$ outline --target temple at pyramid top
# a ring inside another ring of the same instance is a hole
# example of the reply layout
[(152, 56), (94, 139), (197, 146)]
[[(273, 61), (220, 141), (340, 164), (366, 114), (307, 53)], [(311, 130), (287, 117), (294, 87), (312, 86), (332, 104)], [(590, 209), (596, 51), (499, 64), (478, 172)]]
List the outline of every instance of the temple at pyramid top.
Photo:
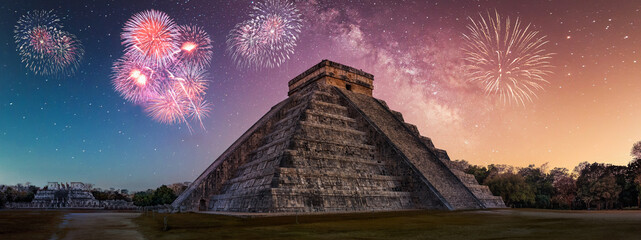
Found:
[(324, 60), (314, 66), (290, 80), (288, 84), (289, 88), (288, 96), (309, 85), (319, 81), (325, 84), (334, 86), (354, 92), (372, 96), (374, 76), (361, 70), (334, 62), (328, 60)]
[(405, 122), (402, 113), (390, 109), (385, 101), (372, 97), (373, 85), (373, 76), (360, 70), (323, 59), (323, 61), (289, 81), (288, 97), (275, 105), (242, 135), (207, 168), (172, 204), (174, 211), (261, 212), (278, 212), (282, 213), (317, 212), (386, 211), (408, 209), (440, 209), (449, 210), (505, 207), (501, 197), (493, 196), (488, 187), (479, 185), (474, 176), (465, 173), (451, 162), (446, 151), (435, 147), (430, 138), (421, 135), (415, 125)]

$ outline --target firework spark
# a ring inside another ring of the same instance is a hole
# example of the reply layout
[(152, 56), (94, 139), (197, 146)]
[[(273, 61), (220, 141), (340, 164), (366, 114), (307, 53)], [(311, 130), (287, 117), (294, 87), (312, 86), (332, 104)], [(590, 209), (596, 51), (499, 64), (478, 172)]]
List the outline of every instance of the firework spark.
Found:
[(302, 26), (301, 15), (292, 2), (284, 0), (266, 0), (261, 2), (254, 2), (252, 5), (252, 11), (250, 14), (250, 19), (239, 24), (229, 33), (227, 40), (228, 50), (238, 66), (258, 69), (261, 68), (271, 68), (279, 66), (287, 60), (294, 52)]
[(36, 74), (45, 75), (54, 74), (62, 72), (73, 72), (77, 67), (84, 53), (82, 46), (75, 36), (67, 32), (62, 31), (62, 25), (59, 18), (51, 11), (39, 10), (29, 12), (21, 17), (16, 24), (14, 32), (15, 34), (14, 38), (17, 45), (17, 50), (25, 66)]
[(180, 55), (178, 58), (184, 63), (194, 65), (200, 67), (205, 67), (210, 64), (213, 48), (209, 35), (201, 27), (190, 25), (178, 27), (177, 41), (180, 47)]
[(541, 36), (538, 31), (532, 31), (529, 24), (524, 27), (518, 18), (512, 23), (509, 18), (501, 18), (496, 11), (494, 18), (488, 11), (487, 18), (480, 14), (480, 18), (476, 20), (469, 16), (470, 23), (466, 28), (470, 31), (462, 37), (466, 41), (463, 49), (468, 75), (468, 80), (482, 85), (487, 94), (498, 94), (504, 102), (525, 104), (526, 100), (531, 102), (533, 97), (537, 96), (535, 91), (542, 91), (549, 82), (545, 78), (551, 71), (552, 66), (549, 61), (553, 54), (548, 52), (543, 48), (548, 42), (545, 36)]
[(175, 57), (175, 53), (179, 51), (179, 47), (176, 40), (178, 32), (174, 22), (168, 15), (163, 12), (152, 10), (135, 13), (132, 18), (125, 24), (121, 37), (126, 48), (126, 52), (131, 55), (132, 60), (139, 61), (149, 65), (161, 67), (166, 66), (173, 61)]

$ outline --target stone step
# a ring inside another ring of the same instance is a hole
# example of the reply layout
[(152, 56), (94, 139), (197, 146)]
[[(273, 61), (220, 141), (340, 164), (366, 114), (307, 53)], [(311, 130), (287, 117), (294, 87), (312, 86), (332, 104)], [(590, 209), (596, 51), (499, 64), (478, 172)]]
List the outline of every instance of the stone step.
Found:
[(429, 148), (434, 148), (434, 145), (432, 141), (429, 137), (421, 136), (420, 137), (422, 142)]
[(347, 107), (337, 104), (330, 103), (318, 101), (316, 100), (311, 100), (310, 103), (310, 109), (331, 114), (344, 116), (348, 116), (348, 114)]
[(301, 136), (305, 136), (306, 138), (322, 140), (330, 138), (334, 141), (339, 142), (362, 143), (366, 142), (367, 138), (367, 134), (364, 132), (352, 129), (353, 128), (346, 128), (322, 124), (315, 123), (306, 121), (300, 121), (301, 126), (296, 133), (296, 135)]
[(235, 177), (240, 176), (246, 175), (256, 171), (258, 171), (262, 172), (268, 169), (273, 169), (279, 165), (282, 158), (280, 155), (276, 155), (276, 156), (246, 163), (238, 167), (237, 174)]
[(293, 127), (293, 123), (288, 126), (282, 127), (272, 129), (272, 132), (264, 136), (261, 140), (262, 144), (267, 144), (271, 142), (279, 140), (283, 138), (286, 138), (292, 135), (296, 129)]
[[(311, 168), (320, 169), (342, 169), (347, 172), (356, 172), (366, 170), (378, 174), (387, 175), (382, 173), (381, 168), (390, 167), (369, 159), (350, 157), (344, 157), (325, 155), (327, 157), (316, 155), (318, 156), (300, 156), (292, 155), (290, 156), (285, 156), (281, 162), (281, 167)], [(358, 169), (358, 171), (351, 171), (354, 169)]]
[(295, 174), (300, 176), (311, 177), (336, 177), (344, 179), (368, 179), (384, 181), (399, 181), (403, 180), (403, 176), (390, 176), (373, 174), (365, 171), (361, 173), (357, 174), (353, 173), (347, 173), (338, 169), (312, 169), (290, 168), (286, 168), (280, 167), (278, 172), (281, 176), (289, 174)]
[(418, 129), (416, 125), (408, 123), (404, 123), (407, 128), (410, 129), (410, 130), (414, 135), (419, 136), (420, 136), (419, 130)]
[(268, 149), (274, 146), (279, 144), (283, 144), (287, 139), (288, 138), (281, 138), (283, 139), (278, 139), (278, 140), (267, 143), (260, 146), (251, 152), (250, 153), (250, 154), (254, 154)]
[(288, 114), (283, 118), (273, 124), (272, 127), (274, 130), (278, 130), (281, 128), (286, 127), (284, 128), (292, 126), (297, 121), (300, 116), (300, 114)]
[(315, 90), (317, 91), (314, 91), (311, 99), (314, 100), (330, 103), (337, 104), (339, 103), (340, 98), (334, 94), (333, 94), (329, 92), (319, 90)]
[(318, 154), (325, 154), (341, 156), (364, 158), (373, 158), (374, 154), (375, 146), (370, 145), (355, 143), (340, 142), (328, 141), (306, 138), (298, 136), (294, 136), (291, 142), (289, 149), (295, 149), (301, 152), (308, 152)]
[(295, 150), (286, 150), (286, 154), (290, 154), (292, 158), (311, 159), (322, 159), (326, 160), (331, 161), (357, 162), (362, 164), (379, 165), (382, 163), (373, 160), (373, 158), (352, 157), (327, 154), (312, 153), (306, 152), (299, 152)]
[(301, 195), (305, 194), (325, 196), (349, 196), (358, 197), (373, 196), (398, 197), (402, 196), (406, 197), (410, 197), (411, 193), (407, 192), (397, 191), (376, 191), (366, 192), (355, 190), (343, 190), (321, 189), (303, 189), (281, 188), (271, 188), (272, 193), (276, 195)]
[(355, 119), (346, 116), (327, 113), (316, 110), (309, 109), (304, 112), (303, 118), (305, 121), (314, 122), (321, 124), (323, 124), (340, 127), (349, 128), (355, 128), (357, 123)]
[(478, 183), (473, 175), (469, 174), (457, 169), (451, 168), (452, 172), (454, 172), (464, 184), (469, 185), (478, 185)]
[(246, 190), (252, 188), (267, 188), (271, 186), (272, 181), (273, 177), (273, 173), (271, 174), (267, 174), (248, 177), (244, 179), (240, 178), (235, 180), (233, 178), (229, 183), (225, 183), (225, 185), (222, 192), (227, 192), (231, 191), (233, 192), (239, 190)]

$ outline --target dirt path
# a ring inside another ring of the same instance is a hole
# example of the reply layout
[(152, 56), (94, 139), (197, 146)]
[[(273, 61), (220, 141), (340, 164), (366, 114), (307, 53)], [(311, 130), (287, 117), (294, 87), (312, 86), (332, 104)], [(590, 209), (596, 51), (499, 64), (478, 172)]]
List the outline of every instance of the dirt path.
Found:
[(137, 213), (113, 213), (67, 213), (63, 218), (63, 222), (61, 223), (57, 232), (51, 239), (69, 240), (74, 239), (145, 239), (136, 229), (136, 225), (133, 223), (132, 219), (140, 215)]

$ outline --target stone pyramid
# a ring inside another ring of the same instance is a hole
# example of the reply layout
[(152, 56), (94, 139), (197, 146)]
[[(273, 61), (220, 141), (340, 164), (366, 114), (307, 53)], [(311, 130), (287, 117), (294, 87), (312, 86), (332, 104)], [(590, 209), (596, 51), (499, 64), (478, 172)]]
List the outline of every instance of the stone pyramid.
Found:
[(289, 81), (289, 97), (276, 105), (251, 127), (204, 171), (172, 204), (176, 211), (269, 212), (331, 212), (418, 209), (474, 209), (506, 207), (500, 197), (494, 196), (486, 186), (479, 185), (473, 176), (453, 168), (447, 153), (443, 150), (435, 148), (430, 139), (419, 134), (417, 127), (404, 121), (401, 113), (391, 110), (384, 101), (372, 97), (373, 75), (327, 60), (323, 61)]

